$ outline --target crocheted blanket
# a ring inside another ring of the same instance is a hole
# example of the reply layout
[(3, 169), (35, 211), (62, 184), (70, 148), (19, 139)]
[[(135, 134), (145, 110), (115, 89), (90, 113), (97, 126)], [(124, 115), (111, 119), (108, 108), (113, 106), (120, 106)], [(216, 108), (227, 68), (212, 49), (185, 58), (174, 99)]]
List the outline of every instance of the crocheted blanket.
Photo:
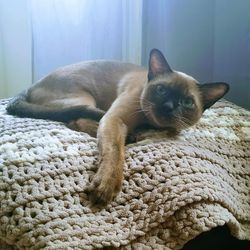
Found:
[(0, 105), (0, 237), (2, 249), (95, 249), (109, 246), (122, 249), (180, 249), (187, 242), (201, 233), (218, 226), (228, 225), (231, 234), (240, 239), (250, 239), (250, 112), (224, 100), (205, 112), (199, 124), (182, 132), (179, 136), (173, 138), (168, 136), (166, 131), (149, 131), (138, 135), (142, 141), (126, 146), (126, 161), (124, 167), (124, 178), (122, 190), (118, 197), (105, 208), (100, 210), (92, 207), (84, 190), (90, 178), (97, 170), (97, 150), (96, 139), (84, 133), (70, 130), (63, 124), (57, 122), (13, 117), (5, 113), (6, 100), (1, 100)]

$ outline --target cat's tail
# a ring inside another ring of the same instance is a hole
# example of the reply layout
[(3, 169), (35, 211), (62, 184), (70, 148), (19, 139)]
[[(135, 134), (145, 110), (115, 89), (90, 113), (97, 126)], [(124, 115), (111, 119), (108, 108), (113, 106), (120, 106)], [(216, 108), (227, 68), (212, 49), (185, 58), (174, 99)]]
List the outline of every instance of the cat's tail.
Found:
[(9, 114), (21, 117), (26, 117), (40, 119), (45, 119), (62, 122), (68, 122), (82, 118), (88, 118), (93, 120), (98, 121), (102, 118), (105, 113), (106, 112), (97, 108), (84, 105), (75, 106), (64, 108), (57, 108), (36, 104), (31, 103), (27, 101), (27, 96), (25, 92), (22, 93), (9, 101), (6, 109)]

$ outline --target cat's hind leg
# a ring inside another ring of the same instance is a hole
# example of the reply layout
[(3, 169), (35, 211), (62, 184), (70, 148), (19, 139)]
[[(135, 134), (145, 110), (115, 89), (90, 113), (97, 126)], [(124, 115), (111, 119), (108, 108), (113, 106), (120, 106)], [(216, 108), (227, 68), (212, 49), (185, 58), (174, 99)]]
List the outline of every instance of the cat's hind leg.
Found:
[[(55, 100), (53, 101), (53, 105), (58, 105), (69, 108), (69, 107), (76, 106), (85, 106), (86, 110), (88, 110), (90, 114), (91, 115), (87, 118), (79, 118), (75, 120), (72, 120), (67, 123), (67, 127), (68, 127), (73, 130), (84, 132), (85, 132), (94, 137), (96, 137), (99, 122), (98, 122), (105, 113), (106, 112), (96, 107), (96, 102), (93, 96), (86, 92), (84, 92), (80, 94), (82, 95), (74, 96), (68, 96), (65, 98), (59, 100)], [(101, 118), (99, 119), (95, 119), (99, 117)], [(96, 116), (97, 117), (92, 117), (92, 116)]]
[(68, 127), (73, 130), (84, 132), (88, 133), (90, 136), (95, 137), (96, 137), (97, 133), (98, 125), (99, 127), (99, 122), (89, 119), (80, 118), (80, 119), (72, 121), (67, 124), (67, 128)]

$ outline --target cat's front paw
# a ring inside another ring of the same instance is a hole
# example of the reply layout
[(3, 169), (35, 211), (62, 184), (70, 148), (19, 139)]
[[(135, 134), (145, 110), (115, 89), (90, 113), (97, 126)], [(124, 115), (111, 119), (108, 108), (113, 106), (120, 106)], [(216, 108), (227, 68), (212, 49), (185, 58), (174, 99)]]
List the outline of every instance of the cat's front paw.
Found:
[(115, 173), (103, 174), (101, 171), (96, 174), (91, 182), (91, 183), (87, 190), (89, 197), (90, 200), (92, 204), (102, 206), (106, 205), (118, 194), (121, 189), (122, 181), (122, 174)]

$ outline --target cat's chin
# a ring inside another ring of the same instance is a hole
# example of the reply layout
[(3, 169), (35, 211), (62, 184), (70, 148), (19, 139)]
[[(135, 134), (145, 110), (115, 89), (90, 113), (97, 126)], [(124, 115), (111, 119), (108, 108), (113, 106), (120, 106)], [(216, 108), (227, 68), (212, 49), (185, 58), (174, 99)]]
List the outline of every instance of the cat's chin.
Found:
[(147, 117), (149, 124), (156, 128), (163, 129), (178, 131), (180, 131), (189, 127), (193, 125), (191, 124), (187, 124), (183, 125), (183, 123), (176, 121), (173, 117), (169, 116), (169, 117), (158, 116), (158, 115), (154, 113), (153, 109), (151, 109), (150, 112), (145, 112), (145, 116)]
[(157, 115), (154, 114), (153, 110), (149, 111), (151, 112), (146, 112), (145, 114), (148, 120), (149, 124), (156, 128), (163, 129), (176, 129), (176, 125), (172, 122), (170, 121), (172, 120), (168, 120), (161, 118), (157, 118)]

